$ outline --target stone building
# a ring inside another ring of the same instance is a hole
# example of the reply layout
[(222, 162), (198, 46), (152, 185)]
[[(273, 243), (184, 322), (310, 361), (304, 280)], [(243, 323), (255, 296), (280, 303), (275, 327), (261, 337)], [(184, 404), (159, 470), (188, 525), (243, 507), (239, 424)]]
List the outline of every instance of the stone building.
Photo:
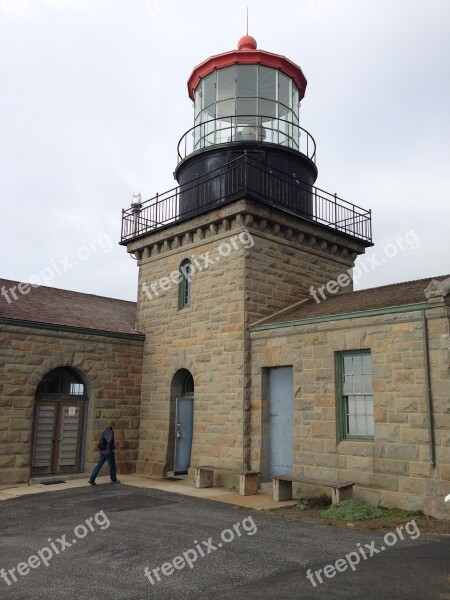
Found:
[(293, 424), (291, 436), (293, 471), (299, 475), (332, 481), (355, 481), (354, 496), (371, 504), (423, 510), (428, 513), (443, 516), (445, 512), (443, 498), (450, 490), (450, 424), (449, 335), (450, 277), (442, 281), (419, 280), (339, 295), (318, 304), (311, 299), (279, 315), (269, 318), (250, 328), (252, 377), (252, 422), (251, 437), (252, 461), (267, 478), (270, 474), (270, 418), (268, 413), (271, 374), (274, 367), (285, 366), (293, 380), (293, 401), (289, 408)]
[(31, 478), (46, 475), (66, 475), (90, 471), (98, 457), (97, 442), (107, 420), (113, 417), (116, 422), (117, 458), (119, 470), (126, 473), (134, 471), (137, 454), (140, 410), (140, 390), (144, 336), (135, 330), (136, 303), (44, 287), (36, 287), (8, 280), (0, 280), (2, 295), (0, 306), (0, 484), (27, 483)]
[[(95, 440), (109, 416), (118, 420), (119, 469), (157, 476), (188, 473), (199, 464), (261, 471), (261, 482), (269, 482), (272, 475), (298, 475), (330, 481), (355, 481), (355, 496), (373, 504), (418, 508), (438, 516), (446, 514), (442, 496), (450, 492), (449, 277), (445, 276), (352, 292), (354, 260), (371, 245), (371, 212), (315, 187), (317, 175), (315, 141), (299, 124), (299, 101), (305, 96), (306, 80), (300, 68), (284, 57), (257, 49), (255, 38), (244, 36), (236, 50), (213, 56), (195, 68), (188, 81), (188, 92), (195, 106), (194, 126), (180, 140), (175, 174), (179, 187), (142, 203), (139, 193), (123, 215), (121, 242), (137, 261), (139, 272), (137, 304), (40, 287), (10, 303), (1, 302), (0, 334), (8, 344), (2, 346), (0, 478), (9, 482), (26, 480), (34, 471), (88, 470), (95, 456)], [(59, 434), (70, 414), (72, 431), (72, 465), (64, 465), (63, 438)], [(36, 460), (37, 431), (46, 431), (51, 405), (55, 434)], [(315, 494), (322, 489), (299, 485), (298, 493)], [(234, 478), (219, 477), (220, 484), (235, 485)], [(59, 398), (47, 394), (58, 385)], [(6, 290), (18, 284), (3, 282)]]

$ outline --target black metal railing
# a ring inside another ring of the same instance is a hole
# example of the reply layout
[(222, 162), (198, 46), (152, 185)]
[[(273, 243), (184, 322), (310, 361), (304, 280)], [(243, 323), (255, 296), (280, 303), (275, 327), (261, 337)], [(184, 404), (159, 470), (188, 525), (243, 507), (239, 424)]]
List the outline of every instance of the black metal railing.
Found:
[(186, 132), (179, 141), (177, 149), (179, 162), (194, 152), (210, 148), (224, 143), (249, 142), (271, 143), (296, 150), (315, 162), (316, 158), (316, 142), (309, 132), (295, 123), (281, 118), (258, 115), (234, 115), (212, 119), (197, 124)]
[(252, 199), (293, 213), (313, 222), (321, 224), (371, 244), (371, 212), (316, 187), (310, 185), (260, 162), (245, 154), (215, 170), (194, 180), (172, 189), (122, 211), (122, 226), (121, 243), (125, 243), (139, 237), (206, 212), (216, 207), (240, 198)]

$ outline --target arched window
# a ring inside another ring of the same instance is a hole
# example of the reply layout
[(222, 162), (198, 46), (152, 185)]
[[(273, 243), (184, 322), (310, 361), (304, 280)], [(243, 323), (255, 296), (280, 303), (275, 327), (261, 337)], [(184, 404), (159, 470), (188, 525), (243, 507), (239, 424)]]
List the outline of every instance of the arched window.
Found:
[(84, 383), (81, 377), (72, 369), (68, 367), (59, 367), (47, 373), (41, 381), (37, 389), (36, 396), (38, 398), (42, 396), (54, 395), (63, 396), (86, 396), (86, 391)]
[(182, 277), (179, 286), (179, 310), (190, 306), (191, 302), (192, 272), (193, 274), (192, 265), (188, 258), (182, 261), (179, 269)]
[(182, 382), (181, 390), (181, 394), (182, 396), (186, 396), (193, 395), (194, 393), (194, 381), (191, 373), (187, 372), (187, 373)]

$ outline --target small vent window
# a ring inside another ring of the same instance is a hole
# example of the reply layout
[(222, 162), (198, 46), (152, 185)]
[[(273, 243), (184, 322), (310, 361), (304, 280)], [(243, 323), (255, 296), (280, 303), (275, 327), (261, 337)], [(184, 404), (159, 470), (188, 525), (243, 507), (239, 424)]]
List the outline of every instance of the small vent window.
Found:
[(187, 259), (182, 262), (180, 266), (181, 280), (179, 286), (179, 308), (180, 310), (184, 308), (189, 307), (191, 303), (192, 283), (192, 277), (193, 271), (191, 262)]

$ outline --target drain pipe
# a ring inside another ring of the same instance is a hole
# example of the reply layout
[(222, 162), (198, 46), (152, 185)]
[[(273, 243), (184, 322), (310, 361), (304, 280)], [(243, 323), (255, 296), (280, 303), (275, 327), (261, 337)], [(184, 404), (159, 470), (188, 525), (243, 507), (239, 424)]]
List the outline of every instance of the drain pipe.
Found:
[(432, 399), (430, 375), (430, 364), (429, 355), (428, 336), (427, 319), (425, 310), (422, 310), (422, 324), (423, 336), (425, 383), (425, 392), (427, 407), (427, 420), (429, 439), (429, 461), (431, 466), (434, 467), (436, 463), (435, 458), (434, 433), (433, 428), (433, 414)]

